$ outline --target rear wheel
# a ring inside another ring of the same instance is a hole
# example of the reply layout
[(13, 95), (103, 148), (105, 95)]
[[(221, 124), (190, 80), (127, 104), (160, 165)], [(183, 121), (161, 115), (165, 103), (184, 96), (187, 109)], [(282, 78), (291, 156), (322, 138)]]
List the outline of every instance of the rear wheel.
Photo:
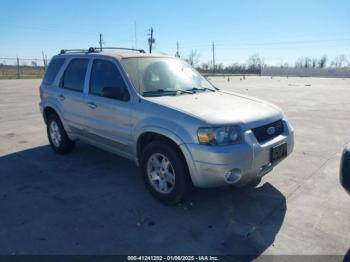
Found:
[(74, 141), (70, 140), (59, 118), (56, 114), (52, 114), (48, 117), (47, 124), (47, 133), (50, 144), (52, 148), (56, 153), (61, 154), (65, 154), (69, 153), (74, 149), (74, 145), (75, 145)]
[(143, 178), (146, 186), (153, 196), (165, 203), (172, 205), (180, 202), (185, 198), (190, 186), (190, 181), (186, 162), (175, 147), (164, 141), (153, 141), (143, 150), (140, 163)]

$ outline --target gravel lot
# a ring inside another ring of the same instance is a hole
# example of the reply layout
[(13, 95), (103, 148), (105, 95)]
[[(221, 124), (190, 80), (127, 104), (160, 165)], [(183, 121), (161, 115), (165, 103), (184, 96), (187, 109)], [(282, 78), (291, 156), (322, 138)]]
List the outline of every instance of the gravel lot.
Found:
[(219, 87), (232, 90), (267, 100), (281, 107), (295, 128), (295, 152), (266, 177), (256, 189), (238, 190), (231, 187), (205, 190), (195, 189), (187, 203), (174, 207), (167, 207), (153, 199), (143, 186), (138, 170), (132, 162), (79, 142), (76, 149), (71, 155), (63, 156), (55, 155), (48, 145), (44, 124), (38, 109), (40, 80), (0, 80), (0, 254), (7, 254), (230, 254), (251, 254), (255, 256), (263, 254), (333, 254), (344, 255), (350, 247), (350, 198), (339, 185), (338, 178), (340, 153), (344, 144), (350, 141), (350, 79), (339, 79), (247, 77), (244, 81), (237, 77), (225, 78), (219, 77), (211, 80)]

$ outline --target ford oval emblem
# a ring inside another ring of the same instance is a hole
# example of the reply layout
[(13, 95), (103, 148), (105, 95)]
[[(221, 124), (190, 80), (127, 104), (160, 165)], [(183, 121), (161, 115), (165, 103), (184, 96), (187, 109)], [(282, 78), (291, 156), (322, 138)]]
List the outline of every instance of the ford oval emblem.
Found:
[(270, 126), (272, 127), (267, 128), (267, 134), (270, 135), (274, 135), (276, 131), (276, 128), (274, 126)]

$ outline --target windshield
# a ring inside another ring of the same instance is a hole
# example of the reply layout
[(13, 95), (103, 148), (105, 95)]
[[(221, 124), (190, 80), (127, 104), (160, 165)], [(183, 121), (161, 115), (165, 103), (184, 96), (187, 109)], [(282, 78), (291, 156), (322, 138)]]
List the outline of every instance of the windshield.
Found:
[(139, 58), (127, 58), (122, 60), (121, 62), (129, 76), (131, 81), (139, 93), (144, 96), (178, 95), (177, 94), (202, 92), (207, 91), (215, 91), (214, 87), (201, 75), (188, 64), (185, 62), (175, 58), (166, 58), (144, 57)]

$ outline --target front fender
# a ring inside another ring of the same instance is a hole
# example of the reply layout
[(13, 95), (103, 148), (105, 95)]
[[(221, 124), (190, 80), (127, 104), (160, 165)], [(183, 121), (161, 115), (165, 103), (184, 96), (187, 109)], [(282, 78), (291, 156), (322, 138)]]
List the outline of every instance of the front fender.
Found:
[[(135, 135), (135, 141), (137, 141), (139, 137), (143, 134), (147, 132), (151, 132), (159, 134), (167, 137), (172, 140), (178, 145), (180, 145), (184, 143), (182, 139), (172, 131), (168, 129), (161, 127), (153, 125), (150, 125), (142, 127), (142, 129), (139, 129)], [(135, 143), (135, 148), (136, 150), (137, 143)]]
[(137, 141), (141, 134), (148, 132), (154, 132), (168, 137), (174, 141), (178, 146), (184, 143), (193, 142), (193, 134), (190, 134), (184, 127), (180, 125), (181, 121), (175, 121), (172, 119), (168, 120), (164, 118), (150, 117), (152, 118), (147, 118), (141, 121), (135, 126), (133, 131), (134, 141)]
[(162, 135), (170, 139), (179, 146), (189, 141), (193, 141), (193, 138), (189, 132), (181, 126), (176, 123), (176, 122), (164, 119), (158, 118), (148, 118), (139, 123), (134, 129), (133, 134), (133, 141), (135, 141), (133, 146), (133, 150), (135, 153), (136, 158), (135, 159), (138, 164), (137, 153), (137, 146), (139, 137), (143, 134), (147, 132), (158, 133), (156, 134)]

